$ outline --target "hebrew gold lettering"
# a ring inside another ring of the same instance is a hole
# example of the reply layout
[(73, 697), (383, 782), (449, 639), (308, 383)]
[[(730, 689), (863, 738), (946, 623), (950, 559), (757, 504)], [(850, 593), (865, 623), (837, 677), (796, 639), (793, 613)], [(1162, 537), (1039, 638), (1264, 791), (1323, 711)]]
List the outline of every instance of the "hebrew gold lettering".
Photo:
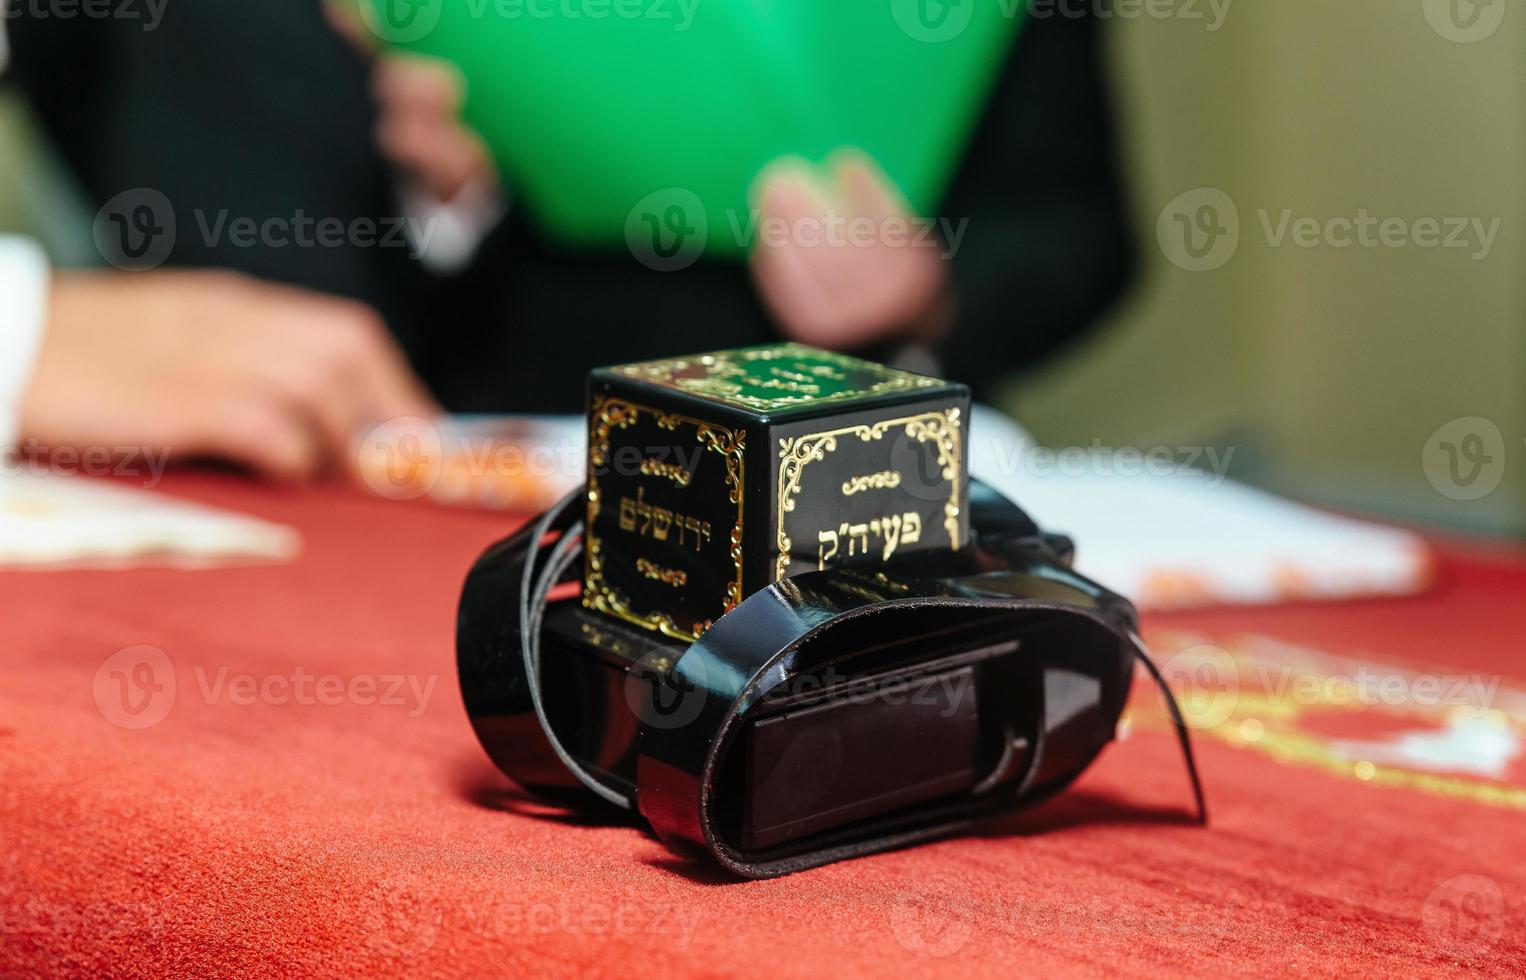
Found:
[(901, 540), (902, 518), (896, 514), (875, 523), (882, 525), (881, 530), (884, 543), (882, 560), (889, 560), (896, 550)]
[(667, 542), (677, 528), (677, 544), (682, 547), (691, 546), (698, 552), (712, 537), (712, 529), (709, 522), (665, 508), (655, 506), (644, 500), (644, 488), (637, 488), (636, 498), (622, 497), (620, 503), (620, 529), (661, 542)]
[(700, 550), (702, 544), (709, 541), (711, 537), (711, 527), (709, 522), (702, 522), (693, 517), (683, 517), (684, 525), (694, 536), (694, 547), (696, 551)]
[(639, 472), (647, 476), (654, 476), (670, 480), (680, 487), (688, 487), (692, 479), (692, 473), (685, 467), (678, 464), (665, 462), (648, 456), (640, 461)]
[[(818, 554), (818, 569), (826, 569), (828, 560), (837, 554), (839, 546), (839, 537), (836, 531), (828, 529), (818, 532), (819, 547)], [(830, 543), (830, 551), (826, 546)]]
[(638, 533), (644, 536), (648, 535), (652, 526), (653, 518), (653, 511), (651, 505), (644, 501), (644, 489), (638, 488), (635, 504), (636, 517), (645, 519), (640, 525)]
[(851, 557), (860, 551), (865, 554), (869, 553), (868, 544), (869, 526), (866, 522), (852, 525), (843, 524), (839, 531), (849, 536), (849, 556)]
[(901, 482), (901, 474), (893, 470), (885, 470), (877, 473), (851, 477), (841, 485), (841, 490), (844, 496), (850, 496), (873, 489), (893, 489), (899, 486)]
[(687, 582), (687, 573), (682, 570), (666, 568), (644, 558), (638, 558), (636, 565), (637, 571), (648, 579), (663, 582), (677, 588), (683, 587)]
[(919, 514), (913, 511), (905, 513), (902, 518), (901, 539), (901, 544), (910, 544), (920, 542), (921, 521)]
[(902, 514), (877, 517), (865, 523), (843, 523), (836, 529), (826, 529), (818, 531), (818, 568), (824, 569), (832, 559), (841, 553), (841, 541), (846, 538), (848, 547), (845, 557), (867, 556), (871, 554), (871, 538), (877, 543), (880, 560), (887, 561), (904, 545), (916, 543), (920, 540), (921, 518), (917, 512), (909, 511)]

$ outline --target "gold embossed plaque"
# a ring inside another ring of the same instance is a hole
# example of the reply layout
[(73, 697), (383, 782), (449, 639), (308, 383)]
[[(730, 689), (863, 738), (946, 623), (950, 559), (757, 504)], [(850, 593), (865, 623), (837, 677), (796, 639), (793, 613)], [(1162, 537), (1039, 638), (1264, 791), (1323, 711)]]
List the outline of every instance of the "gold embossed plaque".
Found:
[(959, 549), (966, 541), (968, 390), (960, 385), (797, 344), (779, 344), (603, 369), (591, 374), (589, 397), (589, 472), (584, 598), (587, 607), (675, 638), (692, 640), (753, 591), (781, 578), (831, 566), (871, 567), (895, 556), (928, 549)]

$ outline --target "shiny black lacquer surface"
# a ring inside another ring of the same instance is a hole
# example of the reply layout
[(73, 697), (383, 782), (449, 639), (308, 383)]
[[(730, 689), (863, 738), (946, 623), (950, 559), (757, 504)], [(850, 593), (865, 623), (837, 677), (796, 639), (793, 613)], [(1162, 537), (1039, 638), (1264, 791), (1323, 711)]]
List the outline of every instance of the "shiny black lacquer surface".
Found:
[(968, 388), (797, 345), (783, 344), (594, 371), (589, 379), (588, 552), (584, 601), (589, 608), (674, 639), (691, 640), (757, 589), (789, 576), (829, 567), (874, 567), (899, 555), (959, 550), (968, 540), (967, 486)]
[[(475, 731), (496, 764), (525, 788), (569, 804), (605, 801), (638, 810), (669, 846), (713, 860), (742, 876), (767, 877), (958, 831), (984, 815), (1043, 799), (1073, 781), (1113, 736), (1136, 658), (1135, 611), (1125, 600), (1069, 570), (1069, 541), (1042, 534), (1018, 508), (978, 483), (969, 491), (973, 545), (956, 552), (909, 555), (875, 569), (811, 571), (763, 587), (721, 618), (692, 644), (673, 641), (581, 608), (576, 599), (545, 602), (554, 584), (578, 579), (579, 502), (573, 497), (534, 526), (488, 550), (468, 577), (460, 612), (458, 648), (462, 687)], [(873, 748), (899, 744), (901, 756)], [(927, 695), (911, 705), (908, 690)]]

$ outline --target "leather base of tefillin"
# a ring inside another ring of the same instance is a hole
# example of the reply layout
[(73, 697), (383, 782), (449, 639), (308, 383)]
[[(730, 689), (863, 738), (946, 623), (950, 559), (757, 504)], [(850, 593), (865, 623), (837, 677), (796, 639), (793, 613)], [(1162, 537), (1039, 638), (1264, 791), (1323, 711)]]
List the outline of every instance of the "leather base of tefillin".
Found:
[[(960, 549), (914, 552), (865, 568), (810, 570), (765, 585), (722, 614), (692, 642), (586, 608), (579, 595), (586, 538), (580, 493), (483, 555), (467, 578), (458, 619), (458, 663), (463, 694), (474, 731), (494, 762), (523, 788), (567, 805), (621, 808), (646, 821), (669, 846), (748, 877), (767, 877), (960, 832), (980, 819), (1045, 800), (1075, 780), (1114, 737), (1136, 660), (1155, 672), (1138, 640), (1135, 611), (1127, 601), (1071, 570), (1069, 541), (1042, 533), (1018, 508), (978, 483), (968, 490), (968, 539)], [(1189, 765), (1200, 819), (1206, 819), (1185, 726), (1166, 692)]]

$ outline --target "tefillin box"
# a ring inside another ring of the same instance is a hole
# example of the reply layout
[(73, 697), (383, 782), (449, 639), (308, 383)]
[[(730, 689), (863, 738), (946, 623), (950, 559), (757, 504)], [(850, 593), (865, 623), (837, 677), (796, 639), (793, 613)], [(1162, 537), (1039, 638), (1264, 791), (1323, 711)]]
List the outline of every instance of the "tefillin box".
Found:
[(960, 385), (797, 344), (780, 344), (595, 370), (590, 378), (587, 525), (583, 599), (585, 607), (679, 640), (691, 641), (754, 591), (789, 576), (834, 566), (869, 567), (915, 551), (959, 549), (967, 542), (967, 457), (968, 389)]

